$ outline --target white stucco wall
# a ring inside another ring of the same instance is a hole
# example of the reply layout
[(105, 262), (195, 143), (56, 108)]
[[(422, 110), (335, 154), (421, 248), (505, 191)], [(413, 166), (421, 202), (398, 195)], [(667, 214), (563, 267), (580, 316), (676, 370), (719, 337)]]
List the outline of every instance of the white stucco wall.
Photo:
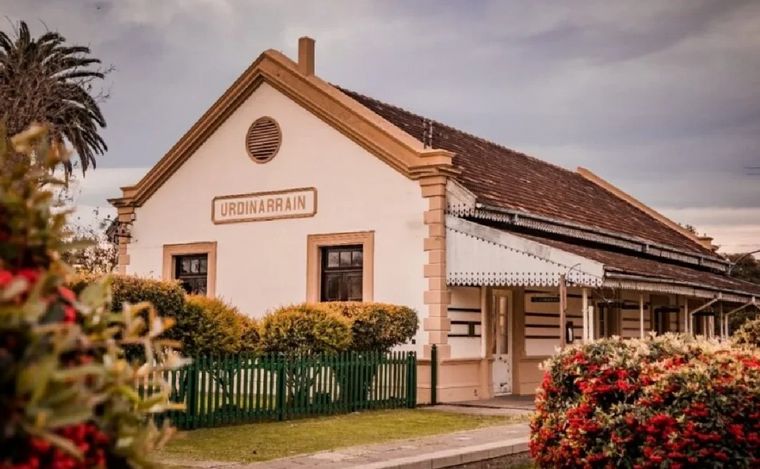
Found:
[[(307, 234), (375, 230), (374, 300), (407, 305), (424, 312), (423, 295), (426, 284), (422, 274), (425, 257), (422, 244), (427, 231), (422, 217), (426, 206), (418, 182), (410, 180), (269, 85), (263, 83), (198, 150), (153, 195), (142, 207), (137, 208), (132, 241), (128, 248), (130, 259), (127, 273), (160, 278), (162, 270), (162, 250), (164, 244), (217, 241), (217, 294), (251, 316), (260, 316), (273, 307), (305, 301)], [(315, 217), (215, 225), (211, 221), (211, 203), (215, 196), (287, 189), (314, 186), (318, 193), (318, 210)], [(265, 165), (252, 162), (244, 147), (244, 138), (250, 124), (259, 116), (271, 116), (279, 123), (283, 137), (278, 155)]]

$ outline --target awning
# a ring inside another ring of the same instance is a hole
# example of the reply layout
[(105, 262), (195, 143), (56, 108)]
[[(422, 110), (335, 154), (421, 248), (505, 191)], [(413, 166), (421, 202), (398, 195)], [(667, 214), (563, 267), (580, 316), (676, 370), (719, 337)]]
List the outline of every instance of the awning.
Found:
[(715, 298), (719, 292), (725, 301), (743, 302), (755, 297), (760, 298), (760, 286), (708, 270), (702, 270), (619, 252), (542, 237), (512, 232), (472, 222), (449, 214), (446, 219), (447, 227), (447, 272), (449, 285), (522, 286), (559, 286), (559, 275), (565, 274), (568, 282), (578, 286), (605, 287), (646, 292), (669, 293), (702, 298)]
[(604, 271), (602, 263), (501, 230), (482, 225), (449, 215), (446, 219), (447, 251), (447, 276), (449, 285), (470, 286), (559, 286), (560, 275), (565, 275), (568, 283), (585, 286), (602, 286)]

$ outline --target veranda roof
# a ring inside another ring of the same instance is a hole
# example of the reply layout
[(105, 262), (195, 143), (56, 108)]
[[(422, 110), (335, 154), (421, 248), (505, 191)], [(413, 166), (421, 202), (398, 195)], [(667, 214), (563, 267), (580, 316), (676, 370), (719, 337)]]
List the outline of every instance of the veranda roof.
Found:
[(568, 282), (577, 286), (618, 288), (632, 290), (680, 294), (693, 297), (713, 298), (720, 294), (727, 301), (743, 302), (760, 295), (760, 286), (712, 272), (613, 251), (594, 246), (584, 245), (523, 233), (517, 233), (450, 215), (446, 217), (447, 242), (447, 277), (450, 285), (523, 286), (558, 286), (560, 275), (565, 274)]

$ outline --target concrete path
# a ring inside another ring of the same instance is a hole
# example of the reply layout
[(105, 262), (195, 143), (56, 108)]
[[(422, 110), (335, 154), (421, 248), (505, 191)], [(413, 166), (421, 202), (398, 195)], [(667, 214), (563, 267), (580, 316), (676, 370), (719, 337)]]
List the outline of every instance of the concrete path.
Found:
[[(434, 469), (465, 465), (469, 468), (486, 467), (503, 467), (505, 458), (528, 451), (529, 427), (527, 423), (487, 427), (479, 429), (412, 439), (394, 441), (378, 444), (350, 447), (251, 464), (217, 461), (186, 461), (175, 459), (159, 461), (167, 467), (174, 468), (259, 469), (284, 469), (295, 468), (340, 469), (356, 468), (377, 469)], [(494, 465), (480, 465), (479, 461), (486, 460), (499, 461)]]
[(527, 423), (489, 427), (473, 430), (407, 440), (402, 440), (371, 445), (352, 447), (247, 465), (226, 464), (218, 466), (227, 469), (278, 469), (312, 467), (323, 469), (341, 469), (354, 468), (377, 469), (428, 469), (449, 467), (489, 459), (501, 458), (513, 454), (528, 451), (529, 428)]

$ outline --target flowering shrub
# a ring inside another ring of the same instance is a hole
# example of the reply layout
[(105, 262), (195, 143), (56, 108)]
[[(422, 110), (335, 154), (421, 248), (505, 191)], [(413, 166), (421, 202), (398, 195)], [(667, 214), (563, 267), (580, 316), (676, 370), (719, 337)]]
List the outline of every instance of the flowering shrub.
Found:
[[(168, 343), (156, 339), (172, 322), (161, 318), (150, 304), (125, 305), (118, 313), (110, 312), (111, 291), (107, 278), (92, 282), (77, 295), (65, 285), (71, 270), (60, 260), (65, 214), (51, 211), (51, 193), (41, 188), (56, 184), (48, 172), (58, 160), (60, 151), (52, 152), (46, 143), (45, 128), (38, 126), (8, 140), (0, 125), (0, 207), (0, 469), (38, 468), (69, 469), (101, 467), (149, 467), (148, 453), (165, 442), (172, 430), (168, 425), (158, 430), (149, 415), (172, 407), (168, 402), (169, 388), (164, 382), (152, 379), (153, 371), (182, 365), (183, 361), (171, 351)], [(144, 360), (135, 364), (125, 359), (122, 344), (142, 345)], [(138, 382), (145, 383), (155, 391), (150, 398), (142, 399), (135, 390)], [(40, 165), (13, 164), (33, 157)]]
[(760, 318), (756, 318), (756, 319), (745, 322), (742, 326), (732, 337), (733, 342), (738, 345), (748, 345), (748, 346), (760, 348)]
[(536, 413), (531, 423), (531, 454), (541, 467), (715, 467), (756, 467), (760, 462), (760, 353), (687, 337), (668, 334), (643, 340), (605, 339), (589, 344), (570, 346), (544, 364), (545, 374), (536, 397)]

